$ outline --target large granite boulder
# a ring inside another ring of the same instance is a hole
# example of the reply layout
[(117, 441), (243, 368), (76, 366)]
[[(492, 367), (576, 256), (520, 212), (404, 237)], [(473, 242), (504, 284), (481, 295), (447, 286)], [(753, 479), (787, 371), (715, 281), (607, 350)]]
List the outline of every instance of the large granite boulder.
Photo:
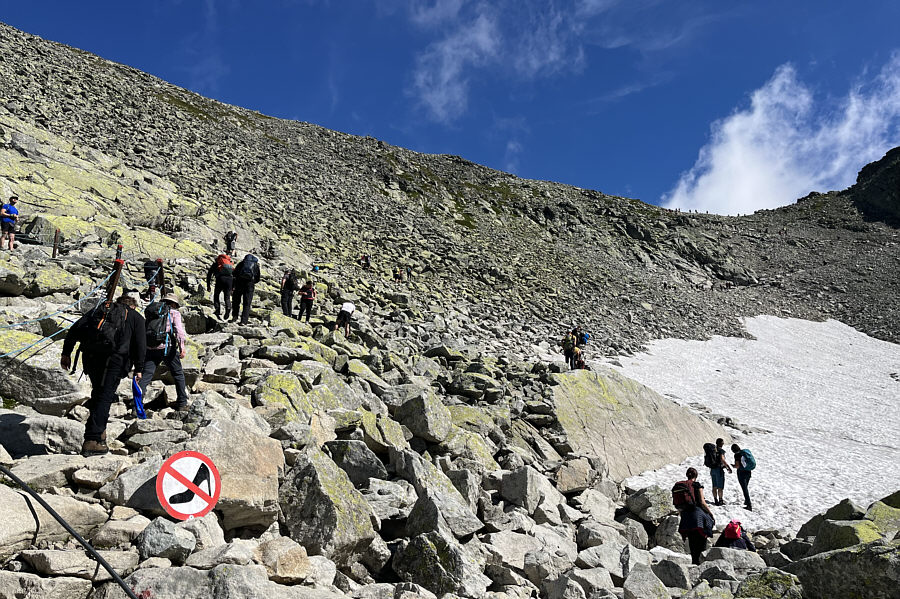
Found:
[(487, 588), (492, 581), (482, 573), (476, 559), (467, 548), (459, 544), (452, 536), (443, 535), (438, 532), (429, 532), (413, 537), (393, 558), (393, 570), (404, 580), (418, 584), (439, 596), (450, 593), (463, 597), (478, 598), (483, 597)]
[(783, 566), (784, 570), (797, 576), (802, 584), (805, 598), (810, 599), (892, 599), (897, 597), (897, 591), (900, 587), (900, 541), (896, 540), (888, 543), (880, 541), (853, 546), (817, 554)]
[(357, 555), (366, 549), (376, 535), (373, 525), (374, 514), (365, 499), (354, 487), (347, 474), (326, 455), (316, 448), (311, 448), (299, 456), (295, 464), (288, 472), (280, 488), (280, 503), (284, 524), (290, 532), (291, 537), (302, 545), (312, 554), (323, 555), (340, 565), (347, 565)]
[(826, 520), (821, 523), (811, 549), (808, 555), (812, 555), (874, 541), (881, 538), (881, 532), (874, 522), (870, 520)]
[(599, 457), (608, 465), (612, 478), (619, 480), (672, 463), (697, 454), (704, 442), (718, 437), (729, 438), (724, 429), (710, 420), (702, 418), (635, 381), (607, 368), (599, 367), (593, 371), (582, 370), (551, 376), (556, 384), (552, 386), (557, 418), (574, 452), (581, 455)]

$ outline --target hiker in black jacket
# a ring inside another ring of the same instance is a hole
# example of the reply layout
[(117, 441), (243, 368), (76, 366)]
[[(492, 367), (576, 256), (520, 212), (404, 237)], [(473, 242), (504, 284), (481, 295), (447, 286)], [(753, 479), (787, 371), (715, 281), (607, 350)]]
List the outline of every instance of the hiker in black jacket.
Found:
[(286, 271), (281, 279), (280, 296), (282, 311), (285, 316), (292, 316), (293, 297), (297, 292), (299, 283), (296, 270), (292, 268)]
[[(234, 268), (234, 289), (232, 297), (233, 310), (232, 315), (232, 322), (236, 322), (240, 313), (242, 326), (248, 324), (253, 296), (255, 289), (255, 284), (260, 281), (261, 275), (258, 258), (251, 254), (247, 254)], [(243, 301), (243, 311), (240, 310)]]
[(234, 268), (232, 264), (230, 255), (222, 253), (213, 261), (207, 272), (206, 285), (210, 289), (212, 278), (215, 277), (215, 287), (213, 291), (213, 299), (214, 313), (217, 319), (220, 317), (220, 294), (224, 299), (224, 318), (227, 320), (232, 311), (232, 296), (234, 283), (233, 272)]
[[(134, 378), (140, 382), (146, 355), (145, 319), (137, 310), (137, 292), (121, 295), (110, 307), (105, 317), (101, 320), (103, 304), (81, 317), (66, 334), (59, 365), (66, 370), (72, 367), (71, 354), (76, 343), (80, 343), (79, 351), (82, 359), (82, 369), (89, 377), (92, 387), (90, 399), (87, 404), (90, 413), (86, 422), (82, 455), (86, 457), (105, 454), (109, 451), (106, 441), (106, 430), (111, 405), (116, 398), (116, 390), (122, 378), (134, 367)], [(111, 347), (106, 347), (98, 338), (99, 327), (103, 327), (112, 343)]]

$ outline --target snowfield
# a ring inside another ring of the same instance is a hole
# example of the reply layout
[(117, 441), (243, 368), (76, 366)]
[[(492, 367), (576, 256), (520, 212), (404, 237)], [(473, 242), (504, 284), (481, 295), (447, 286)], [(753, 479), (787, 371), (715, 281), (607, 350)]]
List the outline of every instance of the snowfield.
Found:
[[(745, 328), (756, 340), (716, 337), (708, 341), (659, 340), (650, 344), (648, 353), (619, 358), (620, 365), (607, 364), (681, 404), (702, 403), (714, 413), (728, 415), (745, 426), (767, 428), (771, 433), (734, 434), (735, 442), (752, 451), (758, 463), (749, 485), (754, 512), (743, 510), (741, 493), (735, 474), (726, 475), (724, 507), (711, 506), (720, 527), (733, 517), (742, 521), (750, 531), (782, 528), (794, 533), (807, 519), (847, 497), (864, 506), (900, 488), (900, 345), (877, 340), (837, 321), (818, 322), (762, 316), (744, 319)], [(634, 489), (656, 484), (669, 489), (691, 465), (698, 469), (707, 497), (711, 502), (709, 470), (703, 466), (702, 447), (697, 448), (698, 457), (626, 480)]]

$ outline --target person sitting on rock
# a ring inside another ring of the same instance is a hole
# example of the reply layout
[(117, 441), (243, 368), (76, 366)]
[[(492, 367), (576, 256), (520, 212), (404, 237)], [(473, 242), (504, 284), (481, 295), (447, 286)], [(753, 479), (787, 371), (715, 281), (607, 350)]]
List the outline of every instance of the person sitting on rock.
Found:
[(140, 383), (147, 351), (146, 342), (145, 320), (135, 308), (139, 300), (137, 290), (121, 295), (116, 302), (103, 302), (80, 318), (70, 329), (65, 338), (60, 359), (60, 367), (66, 370), (72, 367), (71, 353), (78, 342), (83, 372), (88, 375), (92, 388), (91, 395), (86, 405), (90, 413), (85, 424), (84, 441), (81, 454), (85, 457), (108, 454), (109, 448), (105, 440), (110, 408), (115, 399), (119, 383), (128, 373), (130, 367), (134, 365), (134, 379)]
[(149, 305), (145, 311), (148, 343), (154, 343), (147, 351), (146, 358), (139, 383), (142, 398), (146, 396), (146, 391), (160, 363), (165, 363), (175, 382), (176, 392), (175, 410), (181, 412), (188, 410), (188, 394), (186, 388), (186, 381), (181, 361), (186, 356), (186, 341), (187, 337), (180, 309), (180, 302), (174, 294), (170, 293), (162, 298), (161, 302), (155, 302)]
[[(687, 480), (683, 481), (690, 497), (688, 501), (681, 506), (676, 505), (680, 510), (680, 521), (678, 530), (682, 537), (688, 540), (693, 565), (699, 564), (703, 553), (707, 548), (707, 539), (711, 538), (715, 523), (714, 518), (705, 500), (703, 492), (703, 486), (697, 481), (698, 473), (696, 469), (692, 467), (687, 469), (686, 474)], [(673, 487), (673, 497), (676, 492)]]
[(352, 302), (348, 301), (343, 303), (337, 316), (335, 329), (342, 327), (344, 328), (344, 337), (349, 338), (350, 332), (350, 324), (352, 315), (355, 311), (355, 306)]
[(738, 520), (732, 519), (720, 535), (714, 545), (716, 547), (720, 547), (751, 551), (756, 553), (756, 548), (748, 536), (746, 531)]

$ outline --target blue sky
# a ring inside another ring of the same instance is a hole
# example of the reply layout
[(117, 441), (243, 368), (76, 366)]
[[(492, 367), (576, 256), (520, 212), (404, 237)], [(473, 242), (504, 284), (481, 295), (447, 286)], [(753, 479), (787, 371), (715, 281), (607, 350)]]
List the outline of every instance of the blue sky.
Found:
[(0, 20), (36, 35), (72, 45), (135, 67), (202, 94), (279, 117), (305, 121), (429, 153), (450, 153), (527, 178), (552, 180), (668, 205), (737, 214), (786, 204), (812, 190), (840, 189), (853, 183), (857, 170), (900, 142), (900, 2), (864, 0), (517, 0), (158, 0), (147, 2), (6, 1), (0, 11)]

